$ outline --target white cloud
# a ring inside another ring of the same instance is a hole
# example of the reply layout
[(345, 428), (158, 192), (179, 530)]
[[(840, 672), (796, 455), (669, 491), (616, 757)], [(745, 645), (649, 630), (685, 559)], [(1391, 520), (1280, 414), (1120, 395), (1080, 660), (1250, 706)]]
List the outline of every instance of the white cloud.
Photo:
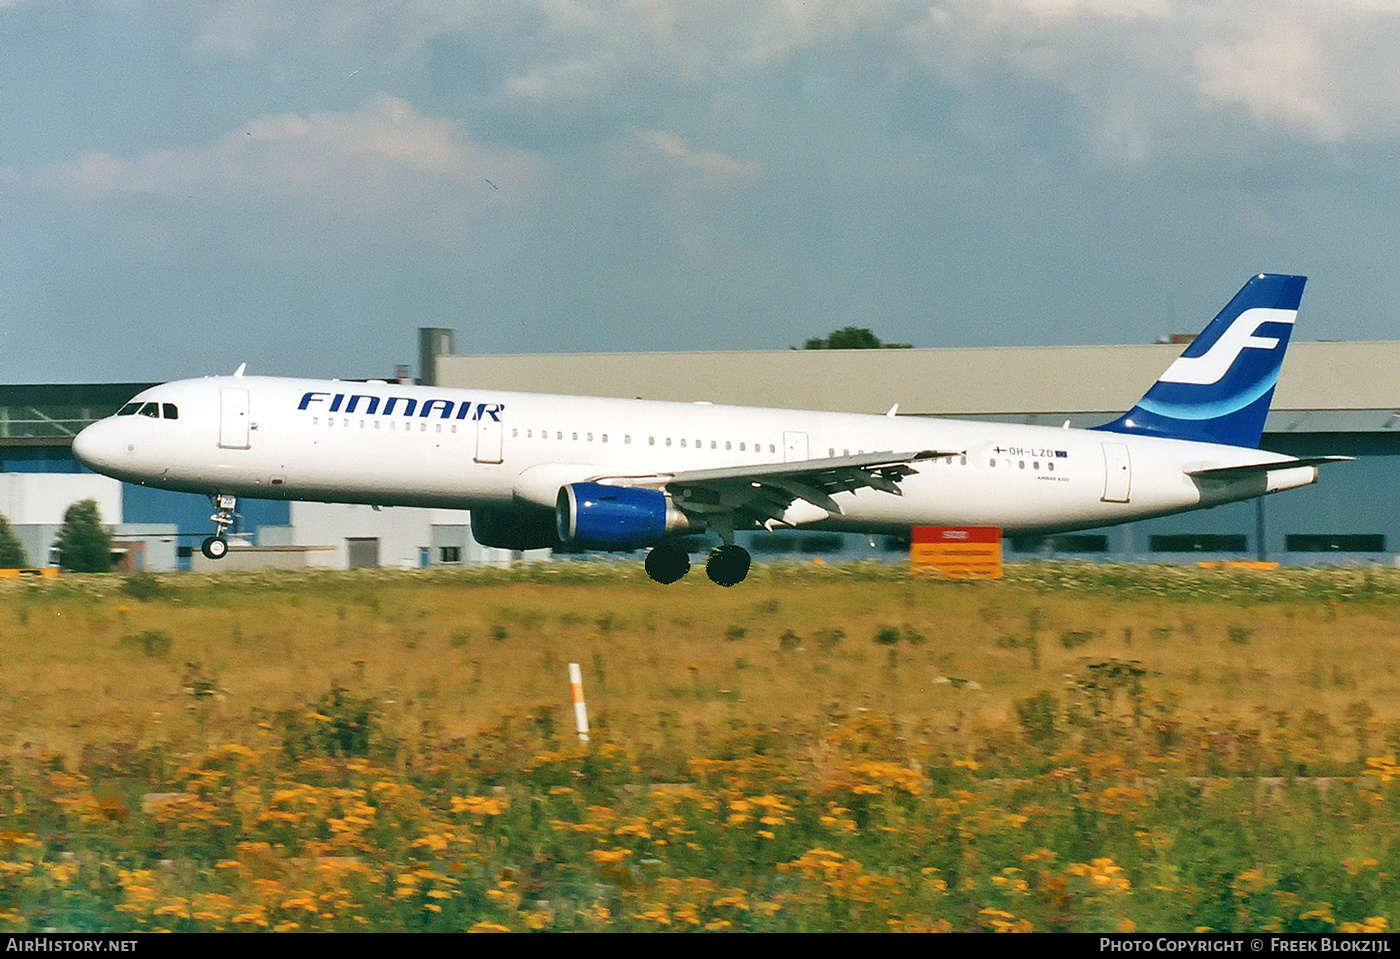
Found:
[(55, 178), (79, 193), (98, 198), (121, 194), (295, 194), (351, 206), (365, 203), (384, 190), (400, 194), (437, 183), (476, 184), (489, 180), (508, 196), (519, 193), (539, 174), (539, 163), (526, 151), (481, 145), (468, 138), (457, 121), (425, 116), (401, 99), (381, 95), (354, 111), (292, 113), (258, 119), (210, 144), (150, 151), (130, 160), (92, 151), (56, 172)]
[(1209, 44), (1196, 53), (1196, 87), (1205, 105), (1232, 104), (1242, 106), (1260, 126), (1278, 125), (1329, 141), (1345, 140), (1350, 130), (1335, 102), (1328, 102), (1329, 73), (1334, 70), (1316, 32), (1295, 23), (1266, 23), (1262, 32), (1228, 43)]
[(759, 179), (763, 172), (760, 164), (735, 158), (719, 152), (694, 149), (678, 134), (661, 131), (651, 131), (638, 134), (636, 140), (651, 160), (658, 161), (665, 167), (696, 177), (704, 186), (719, 187), (745, 184)]
[[(1265, 16), (1254, 4), (1204, 5), (1187, 0), (992, 0), (971, 4), (940, 0), (903, 37), (922, 67), (962, 91), (972, 101), (1000, 75), (1065, 93), (1077, 107), (1086, 144), (1102, 159), (1138, 165), (1176, 150), (1202, 156), (1230, 154), (1238, 147), (1232, 117), (1242, 111), (1254, 127), (1311, 142), (1334, 143), (1400, 136), (1400, 89), (1385, 81), (1400, 53), (1400, 4), (1371, 0), (1294, 0), (1270, 5)], [(995, 122), (998, 105), (984, 103), (979, 108)]]

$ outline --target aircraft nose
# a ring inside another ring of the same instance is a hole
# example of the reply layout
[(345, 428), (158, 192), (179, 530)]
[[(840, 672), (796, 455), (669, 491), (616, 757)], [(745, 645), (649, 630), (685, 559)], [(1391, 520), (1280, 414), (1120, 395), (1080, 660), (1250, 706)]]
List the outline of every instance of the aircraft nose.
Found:
[(75, 457), (88, 468), (98, 472), (102, 472), (116, 463), (119, 453), (123, 447), (120, 438), (116, 436), (111, 423), (105, 420), (91, 424), (79, 432), (73, 441), (72, 447)]

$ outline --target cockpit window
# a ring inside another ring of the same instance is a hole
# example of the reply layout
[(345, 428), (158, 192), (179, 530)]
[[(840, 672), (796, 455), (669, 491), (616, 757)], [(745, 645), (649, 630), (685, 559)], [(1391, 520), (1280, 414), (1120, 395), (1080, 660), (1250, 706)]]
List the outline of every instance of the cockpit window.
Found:
[(152, 418), (161, 418), (169, 420), (179, 419), (178, 406), (172, 403), (140, 402), (130, 402), (122, 407), (115, 415), (120, 416), (142, 415)]

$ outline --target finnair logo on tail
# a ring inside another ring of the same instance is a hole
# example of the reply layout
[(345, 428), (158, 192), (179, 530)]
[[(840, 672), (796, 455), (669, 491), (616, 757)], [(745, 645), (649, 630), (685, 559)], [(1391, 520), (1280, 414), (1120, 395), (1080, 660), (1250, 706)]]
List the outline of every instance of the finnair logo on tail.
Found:
[(1255, 335), (1260, 327), (1269, 323), (1294, 324), (1297, 310), (1256, 307), (1242, 312), (1204, 354), (1194, 357), (1180, 356), (1161, 378), (1162, 382), (1207, 386), (1218, 383), (1226, 374), (1245, 349), (1273, 350), (1280, 344), (1276, 338)]

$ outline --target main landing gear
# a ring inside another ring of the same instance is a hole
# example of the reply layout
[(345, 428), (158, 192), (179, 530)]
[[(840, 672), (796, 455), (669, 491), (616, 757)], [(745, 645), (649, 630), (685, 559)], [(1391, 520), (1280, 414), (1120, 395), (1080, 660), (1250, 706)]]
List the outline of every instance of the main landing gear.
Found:
[(210, 517), (216, 526), (216, 534), (205, 539), (201, 545), (201, 550), (206, 557), (213, 560), (225, 558), (229, 548), (226, 533), (227, 528), (234, 523), (234, 511), (237, 501), (235, 496), (227, 494), (216, 494), (212, 498), (217, 511)]
[(653, 548), (647, 555), (644, 564), (647, 573), (656, 582), (668, 585), (677, 581), (688, 573), (691, 566), (689, 557), (684, 547), (674, 542), (664, 542)]
[(751, 555), (743, 548), (733, 544), (726, 544), (718, 547), (712, 551), (706, 565), (706, 572), (710, 579), (718, 585), (726, 587), (734, 585), (745, 580), (751, 566)]
[[(747, 550), (731, 543), (719, 546), (712, 551), (706, 563), (706, 572), (709, 578), (718, 585), (728, 587), (743, 581), (751, 568), (751, 558)], [(646, 572), (654, 580), (663, 584), (674, 583), (688, 573), (691, 566), (689, 557), (684, 547), (675, 542), (663, 542), (649, 552), (645, 561)]]

